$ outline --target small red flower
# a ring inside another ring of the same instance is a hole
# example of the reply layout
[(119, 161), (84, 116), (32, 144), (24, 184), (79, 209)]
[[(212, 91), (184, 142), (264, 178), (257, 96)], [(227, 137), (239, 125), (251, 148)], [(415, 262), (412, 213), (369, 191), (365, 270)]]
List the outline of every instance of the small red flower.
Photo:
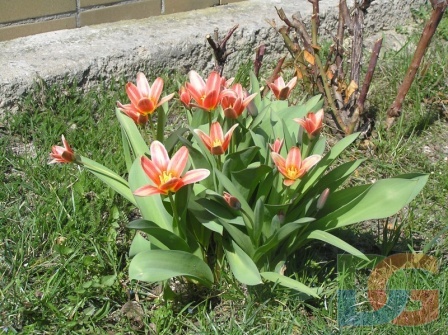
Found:
[(52, 151), (49, 157), (53, 159), (49, 162), (49, 164), (60, 163), (71, 163), (75, 161), (76, 160), (76, 156), (68, 143), (65, 138), (63, 134), (62, 137), (63, 147), (59, 146), (54, 146), (52, 147)]
[(171, 192), (176, 192), (184, 186), (190, 184), (203, 180), (209, 176), (210, 171), (206, 169), (199, 169), (191, 170), (182, 175), (188, 160), (188, 149), (184, 146), (179, 149), (170, 160), (166, 150), (162, 143), (158, 141), (153, 141), (150, 146), (151, 160), (145, 156), (142, 156), (141, 163), (143, 169), (147, 176), (151, 179), (155, 186), (151, 185), (147, 185), (139, 188), (133, 192), (134, 195), (141, 196), (147, 196), (157, 194), (162, 194), (167, 195)]
[(284, 139), (280, 140), (278, 137), (274, 142), (273, 144), (269, 144), (271, 151), (276, 153), (280, 153), (280, 151), (283, 145), (284, 141)]
[(301, 119), (296, 118), (294, 121), (300, 124), (305, 130), (310, 138), (314, 138), (314, 137), (318, 136), (323, 126), (324, 111), (322, 109), (315, 113), (309, 112), (305, 118)]
[(283, 182), (285, 186), (290, 186), (297, 180), (301, 178), (316, 164), (320, 161), (321, 157), (320, 155), (312, 155), (303, 160), (301, 158), (301, 153), (299, 147), (292, 147), (287, 156), (286, 160), (279, 154), (275, 152), (271, 152), (271, 156), (276, 166), (279, 171), (285, 178), (284, 182)]
[(218, 106), (221, 89), (221, 77), (217, 72), (213, 71), (208, 78), (206, 83), (203, 79), (198, 73), (194, 71), (190, 71), (189, 76), (190, 83), (186, 82), (186, 88), (195, 102), (190, 105), (196, 107), (197, 107), (209, 112), (213, 110)]
[(187, 89), (186, 90), (185, 86), (182, 86), (179, 91), (179, 97), (181, 102), (187, 109), (191, 109), (191, 96)]
[(174, 93), (164, 97), (159, 101), (163, 88), (163, 79), (159, 77), (153, 83), (152, 88), (149, 84), (145, 75), (141, 71), (137, 75), (137, 86), (132, 83), (128, 82), (126, 85), (126, 91), (128, 96), (131, 101), (133, 108), (141, 114), (146, 115), (151, 114), (160, 106), (164, 103), (170, 100), (174, 95)]
[(221, 92), (221, 105), (224, 111), (224, 115), (228, 118), (235, 119), (239, 117), (243, 112), (247, 106), (253, 99), (257, 93), (247, 96), (247, 93), (242, 88), (241, 84), (237, 83), (230, 89), (226, 89)]
[(138, 112), (138, 110), (131, 104), (122, 105), (120, 102), (117, 102), (117, 106), (119, 110), (120, 110), (128, 116), (138, 125), (145, 125), (148, 121), (148, 115), (144, 115)]
[(289, 96), (292, 90), (295, 86), (297, 82), (297, 78), (296, 76), (291, 79), (288, 83), (289, 84), (285, 84), (284, 80), (280, 75), (279, 77), (275, 79), (273, 83), (268, 83), (268, 85), (273, 93), (277, 99), (282, 100), (286, 100)]
[(210, 128), (210, 137), (202, 131), (198, 129), (194, 130), (196, 134), (200, 137), (202, 141), (205, 145), (210, 151), (214, 155), (220, 155), (224, 154), (230, 144), (230, 140), (234, 130), (239, 124), (236, 124), (230, 128), (228, 132), (224, 135), (221, 125), (217, 122), (213, 122)]
[(235, 210), (239, 210), (241, 209), (241, 205), (240, 201), (229, 193), (228, 192), (224, 192), (223, 195), (224, 200), (226, 201), (229, 206), (230, 207)]

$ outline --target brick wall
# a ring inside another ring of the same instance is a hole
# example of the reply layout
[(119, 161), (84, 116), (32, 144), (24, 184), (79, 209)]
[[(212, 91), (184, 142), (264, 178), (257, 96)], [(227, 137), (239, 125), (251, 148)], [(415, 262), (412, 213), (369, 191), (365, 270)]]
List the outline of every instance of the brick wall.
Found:
[(0, 42), (16, 38), (55, 30), (68, 29), (97, 24), (132, 19), (140, 19), (158, 15), (169, 14), (237, 2), (243, 0), (0, 0)]

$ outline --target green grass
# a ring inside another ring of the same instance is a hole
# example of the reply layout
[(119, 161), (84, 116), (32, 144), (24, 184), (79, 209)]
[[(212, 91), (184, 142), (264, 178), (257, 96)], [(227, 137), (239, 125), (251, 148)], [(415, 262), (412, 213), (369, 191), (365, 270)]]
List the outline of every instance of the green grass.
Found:
[[(446, 61), (447, 45), (435, 42), (431, 49), (424, 67), (413, 86), (403, 108), (403, 115), (392, 131), (386, 131), (381, 124), (411, 57), (406, 48), (396, 52), (388, 52), (376, 72), (369, 101), (371, 109), (377, 109), (377, 132), (372, 136), (373, 150), (365, 152), (354, 147), (344, 159), (370, 157), (351, 182), (361, 183), (413, 171), (430, 173), (430, 180), (421, 195), (397, 216), (403, 226), (401, 240), (394, 250), (403, 252), (428, 248), (428, 253), (439, 259), (439, 274), (426, 276), (412, 272), (397, 274), (391, 285), (407, 284), (411, 288), (436, 288), (440, 290), (440, 320), (424, 326), (405, 328), (388, 324), (379, 326), (338, 329), (337, 320), (336, 249), (320, 244), (309, 246), (293, 258), (289, 269), (303, 282), (323, 289), (322, 300), (303, 301), (301, 295), (279, 287), (266, 286), (247, 289), (235, 284), (235, 279), (226, 276), (209, 292), (199, 292), (176, 302), (164, 303), (157, 298), (155, 285), (129, 282), (127, 274), (128, 255), (133, 233), (125, 227), (135, 213), (130, 205), (85, 171), (66, 165), (50, 166), (48, 155), (53, 144), (60, 144), (61, 133), (77, 151), (122, 174), (126, 171), (121, 151), (121, 134), (114, 112), (115, 101), (127, 102), (123, 80), (118, 80), (84, 93), (74, 84), (50, 86), (41, 83), (21, 102), (17, 114), (7, 116), (0, 137), (0, 239), (0, 325), (5, 333), (42, 334), (123, 334), (146, 333), (169, 334), (428, 334), (444, 333), (447, 324), (448, 291), (446, 287), (448, 280), (448, 244), (446, 239), (448, 172), (446, 168), (448, 125), (439, 113), (442, 106), (430, 99), (447, 93), (442, 90), (448, 79)], [(340, 236), (371, 253), (381, 250), (381, 221), (358, 225), (355, 229), (339, 231)], [(166, 86), (165, 93), (176, 91), (183, 78), (166, 74), (174, 84)], [(359, 272), (360, 287), (365, 287), (367, 273)], [(248, 81), (243, 70), (238, 74), (241, 82)], [(359, 299), (365, 297), (365, 290), (359, 289)], [(431, 153), (425, 153), (424, 146), (429, 147)]]

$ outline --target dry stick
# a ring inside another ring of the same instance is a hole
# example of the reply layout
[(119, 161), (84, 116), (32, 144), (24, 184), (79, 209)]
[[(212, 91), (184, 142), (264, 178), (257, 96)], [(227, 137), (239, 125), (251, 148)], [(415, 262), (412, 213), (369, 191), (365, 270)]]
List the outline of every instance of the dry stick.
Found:
[(319, 14), (319, 0), (308, 0), (313, 6), (313, 14), (311, 20), (312, 40), (313, 47), (317, 47), (318, 43), (317, 36), (318, 38), (318, 32), (320, 23)]
[[(327, 98), (327, 103), (331, 106), (332, 115), (338, 126), (345, 134), (348, 129), (342, 120), (340, 116), (337, 108), (334, 102), (328, 83), (327, 77), (324, 70), (324, 67), (317, 53), (314, 58), (322, 80), (321, 82), (323, 86), (323, 94), (325, 94)], [(306, 30), (305, 26), (301, 20), (300, 13), (298, 13), (292, 16), (293, 22), (290, 21), (286, 16), (282, 8), (278, 9), (276, 8), (278, 14), (281, 20), (285, 22), (289, 27), (295, 28), (301, 37), (305, 48), (307, 51), (313, 54), (314, 52), (312, 45), (312, 39)]]
[(278, 62), (271, 76), (266, 82), (266, 85), (263, 90), (262, 94), (263, 98), (267, 93), (269, 90), (269, 86), (267, 85), (268, 83), (272, 83), (278, 76), (280, 72), (283, 65), (284, 61), (286, 58), (286, 56), (283, 56)]
[(364, 18), (364, 14), (359, 8), (355, 8), (355, 13), (353, 19), (353, 39), (352, 41), (351, 64), (350, 81), (354, 81), (358, 86), (359, 82), (360, 69), (362, 57), (362, 46), (363, 38), (362, 33), (363, 27), (362, 29)]
[(357, 100), (357, 105), (352, 117), (351, 122), (348, 128), (348, 134), (352, 134), (359, 121), (359, 116), (363, 114), (365, 101), (368, 93), (373, 76), (381, 48), (383, 39), (379, 38), (375, 43), (373, 47), (368, 68), (363, 84), (360, 94)]
[(218, 40), (218, 31), (216, 28), (214, 31), (214, 40), (209, 33), (206, 38), (213, 50), (215, 59), (215, 70), (222, 75), (224, 67), (228, 57), (234, 50), (227, 50), (226, 44), (229, 39), (238, 27), (238, 24), (232, 27), (220, 43)]
[(395, 100), (389, 109), (387, 113), (386, 125), (388, 129), (394, 122), (396, 117), (400, 116), (403, 102), (412, 84), (423, 57), (425, 54), (428, 46), (448, 5), (448, 0), (444, 0), (443, 2), (432, 1), (433, 5), (436, 3), (434, 7), (430, 18), (426, 24), (423, 31), (412, 60), (404, 79), (399, 89)]
[(263, 57), (264, 57), (265, 49), (266, 49), (264, 44), (262, 44), (257, 48), (256, 53), (256, 54), (254, 62), (254, 72), (256, 77), (258, 78), (259, 76), (259, 72), (262, 65)]

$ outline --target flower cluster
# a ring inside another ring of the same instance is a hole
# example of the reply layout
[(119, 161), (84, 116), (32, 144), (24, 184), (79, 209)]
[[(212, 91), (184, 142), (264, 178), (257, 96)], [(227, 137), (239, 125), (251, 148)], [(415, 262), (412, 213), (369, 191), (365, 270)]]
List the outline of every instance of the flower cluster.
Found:
[[(268, 85), (273, 93), (263, 96), (255, 74), (251, 74), (251, 86), (255, 91), (249, 93), (238, 83), (227, 80), (214, 71), (204, 80), (197, 72), (190, 71), (187, 82), (179, 90), (179, 100), (186, 114), (187, 125), (180, 125), (169, 135), (165, 134), (169, 102), (174, 93), (161, 98), (164, 84), (162, 78), (156, 78), (151, 87), (143, 73), (137, 73), (137, 84), (129, 83), (125, 87), (130, 104), (117, 103), (116, 115), (122, 129), (123, 149), (127, 172), (116, 173), (106, 167), (75, 152), (62, 135), (63, 146), (53, 146), (49, 163), (76, 163), (91, 172), (139, 209), (142, 217), (128, 224), (129, 228), (144, 232), (147, 239), (137, 233), (131, 247), (129, 273), (131, 279), (150, 282), (165, 281), (178, 276), (190, 277), (194, 282), (210, 286), (223, 273), (221, 266), (226, 263), (233, 274), (244, 285), (259, 285), (263, 279), (302, 291), (310, 296), (318, 297), (318, 290), (296, 282), (285, 275), (282, 269), (292, 254), (312, 240), (324, 241), (358, 257), (365, 257), (362, 253), (329, 231), (361, 221), (386, 217), (395, 213), (416, 196), (426, 182), (427, 175), (410, 174), (358, 187), (339, 189), (361, 163), (363, 158), (333, 167), (333, 163), (348, 146), (356, 140), (358, 134), (349, 135), (326, 153), (326, 141), (322, 133), (324, 114), (320, 97), (314, 97), (303, 106), (288, 106), (287, 100), (297, 82), (296, 76), (287, 83), (280, 76)], [(147, 121), (150, 125), (150, 134), (145, 134)]]

